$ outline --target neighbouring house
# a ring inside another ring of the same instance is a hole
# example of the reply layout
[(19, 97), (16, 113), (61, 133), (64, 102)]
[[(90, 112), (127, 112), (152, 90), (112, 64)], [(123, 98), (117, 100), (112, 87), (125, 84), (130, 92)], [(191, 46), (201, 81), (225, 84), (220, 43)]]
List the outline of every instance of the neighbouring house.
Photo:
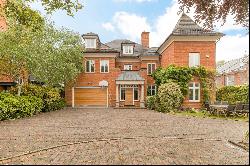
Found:
[(245, 56), (237, 59), (231, 60), (217, 66), (216, 85), (217, 88), (220, 88), (224, 86), (244, 85), (249, 85), (249, 55), (243, 55)]
[[(83, 56), (83, 63), (85, 71), (78, 76), (73, 86), (66, 86), (65, 91), (67, 105), (74, 107), (84, 107), (88, 106), (99, 107), (139, 107), (144, 108), (146, 96), (155, 95), (157, 90), (153, 79), (150, 74), (160, 67), (166, 67), (172, 64), (179, 66), (203, 66), (209, 69), (216, 70), (216, 42), (225, 34), (206, 30), (197, 25), (190, 17), (183, 13), (172, 32), (159, 47), (149, 47), (149, 32), (142, 32), (141, 37), (141, 44), (128, 40), (116, 40), (103, 44), (100, 40), (98, 34), (93, 33), (89, 33), (82, 35), (85, 42), (85, 50)], [(183, 107), (201, 108), (202, 103), (202, 94), (199, 80), (195, 78), (189, 83), (189, 94), (185, 99)]]

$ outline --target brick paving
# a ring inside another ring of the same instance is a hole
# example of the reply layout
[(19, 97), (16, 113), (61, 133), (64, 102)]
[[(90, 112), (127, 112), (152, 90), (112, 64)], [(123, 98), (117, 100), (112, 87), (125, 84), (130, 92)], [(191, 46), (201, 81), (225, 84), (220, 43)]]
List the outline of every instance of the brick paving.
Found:
[(249, 127), (250, 123), (230, 120), (188, 117), (180, 115), (175, 115), (165, 114), (147, 110), (105, 109), (72, 109), (69, 108), (55, 112), (42, 113), (32, 117), (22, 119), (5, 121), (0, 122), (0, 164), (249, 164), (249, 153), (228, 143), (227, 140), (237, 141), (241, 141), (243, 134)]

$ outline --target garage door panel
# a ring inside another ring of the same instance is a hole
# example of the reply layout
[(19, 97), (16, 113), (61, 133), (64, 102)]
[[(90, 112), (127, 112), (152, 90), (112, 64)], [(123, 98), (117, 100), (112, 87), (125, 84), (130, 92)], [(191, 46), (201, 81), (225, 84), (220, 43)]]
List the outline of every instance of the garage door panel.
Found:
[(106, 106), (107, 104), (107, 88), (79, 88), (75, 89), (75, 106)]

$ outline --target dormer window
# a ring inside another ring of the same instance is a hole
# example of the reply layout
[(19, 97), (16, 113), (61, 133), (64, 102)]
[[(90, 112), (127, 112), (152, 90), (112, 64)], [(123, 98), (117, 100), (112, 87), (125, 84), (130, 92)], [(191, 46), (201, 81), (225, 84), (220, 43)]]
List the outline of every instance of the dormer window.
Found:
[(129, 54), (129, 55), (133, 54), (133, 46), (128, 45), (124, 45), (123, 48), (123, 54)]
[(88, 48), (96, 48), (96, 39), (85, 39), (85, 47)]

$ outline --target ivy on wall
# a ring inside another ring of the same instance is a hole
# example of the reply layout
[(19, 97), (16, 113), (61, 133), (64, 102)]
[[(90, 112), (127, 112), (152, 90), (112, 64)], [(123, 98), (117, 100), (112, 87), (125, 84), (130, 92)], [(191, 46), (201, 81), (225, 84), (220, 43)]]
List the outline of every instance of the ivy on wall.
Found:
[(196, 78), (200, 81), (201, 87), (201, 89), (203, 93), (203, 101), (207, 101), (214, 100), (213, 96), (216, 96), (214, 95), (215, 87), (215, 71), (209, 70), (201, 66), (197, 67), (181, 67), (173, 65), (171, 65), (166, 68), (158, 68), (152, 75), (158, 87), (162, 84), (166, 83), (171, 81), (179, 84), (181, 88), (181, 90), (184, 96), (187, 96), (188, 94), (189, 89), (188, 85), (190, 81), (194, 78)]

